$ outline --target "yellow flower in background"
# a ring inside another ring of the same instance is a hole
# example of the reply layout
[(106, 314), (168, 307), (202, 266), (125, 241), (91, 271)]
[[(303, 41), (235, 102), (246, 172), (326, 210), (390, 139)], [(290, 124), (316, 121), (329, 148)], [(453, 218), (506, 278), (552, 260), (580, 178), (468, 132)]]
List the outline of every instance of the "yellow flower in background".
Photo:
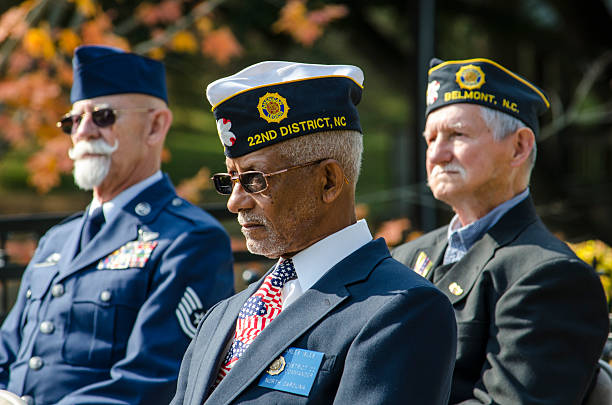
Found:
[(94, 1), (90, 0), (68, 0), (71, 2), (75, 3), (77, 7), (77, 10), (86, 17), (90, 17), (96, 14), (96, 7)]
[(153, 59), (157, 60), (161, 60), (165, 57), (165, 53), (163, 49), (159, 47), (155, 47), (148, 51), (148, 56)]
[(195, 53), (198, 49), (198, 44), (195, 37), (191, 32), (183, 30), (176, 33), (173, 37), (171, 43), (171, 49), (178, 52)]
[(208, 32), (212, 31), (213, 27), (213, 23), (212, 22), (209, 18), (205, 17), (200, 17), (202, 18), (197, 19), (195, 25), (198, 31), (203, 34), (207, 34)]
[(55, 54), (55, 49), (50, 35), (48, 30), (44, 28), (32, 28), (27, 31), (23, 40), (24, 49), (33, 57), (38, 58), (44, 58), (45, 60), (49, 60), (53, 58)]
[(68, 55), (72, 55), (76, 47), (80, 45), (81, 41), (79, 37), (73, 30), (69, 29), (62, 29), (58, 35), (58, 43), (59, 47), (64, 54)]
[(609, 304), (612, 297), (612, 247), (599, 240), (588, 240), (586, 241), (569, 245), (579, 258), (592, 266), (598, 272)]

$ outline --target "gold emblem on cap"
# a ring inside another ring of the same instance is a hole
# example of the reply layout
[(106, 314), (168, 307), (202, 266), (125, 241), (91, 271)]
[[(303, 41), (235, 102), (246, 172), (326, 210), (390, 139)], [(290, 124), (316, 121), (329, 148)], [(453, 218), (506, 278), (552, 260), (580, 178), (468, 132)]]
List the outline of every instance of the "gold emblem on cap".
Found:
[(454, 282), (452, 282), (448, 287), (450, 292), (454, 295), (458, 296), (462, 294), (463, 294), (464, 290), (463, 289), (458, 283)]
[(266, 93), (264, 96), (260, 97), (257, 107), (259, 112), (260, 117), (269, 122), (274, 122), (278, 123), (287, 117), (288, 111), (290, 109), (285, 98), (276, 93)]
[(461, 88), (469, 90), (478, 89), (485, 83), (485, 75), (481, 68), (478, 66), (470, 64), (463, 66), (457, 71), (456, 76), (456, 81)]
[(272, 362), (267, 371), (268, 374), (273, 375), (277, 375), (281, 373), (284, 369), (286, 364), (284, 357), (281, 355), (276, 359)]

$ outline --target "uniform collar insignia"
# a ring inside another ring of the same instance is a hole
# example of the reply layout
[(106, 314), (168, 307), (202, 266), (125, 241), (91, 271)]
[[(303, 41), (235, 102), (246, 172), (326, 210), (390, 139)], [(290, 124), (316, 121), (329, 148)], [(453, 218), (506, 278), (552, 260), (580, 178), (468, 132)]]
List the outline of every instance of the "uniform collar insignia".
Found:
[(158, 238), (160, 233), (156, 232), (144, 231), (140, 228), (138, 231), (138, 240), (142, 242), (146, 242), (154, 240)]

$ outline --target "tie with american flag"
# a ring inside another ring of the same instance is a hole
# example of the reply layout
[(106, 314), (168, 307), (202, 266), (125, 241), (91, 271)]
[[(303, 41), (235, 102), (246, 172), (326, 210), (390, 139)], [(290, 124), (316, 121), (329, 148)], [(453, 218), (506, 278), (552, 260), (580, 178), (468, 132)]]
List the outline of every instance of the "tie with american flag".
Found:
[(281, 293), (282, 289), (286, 282), (297, 278), (294, 266), (291, 259), (284, 259), (265, 279), (257, 291), (248, 299), (240, 310), (236, 324), (236, 329), (233, 342), (227, 354), (214, 384), (213, 388), (217, 386), (223, 378), (224, 378), (244, 352), (257, 336), (282, 310)]

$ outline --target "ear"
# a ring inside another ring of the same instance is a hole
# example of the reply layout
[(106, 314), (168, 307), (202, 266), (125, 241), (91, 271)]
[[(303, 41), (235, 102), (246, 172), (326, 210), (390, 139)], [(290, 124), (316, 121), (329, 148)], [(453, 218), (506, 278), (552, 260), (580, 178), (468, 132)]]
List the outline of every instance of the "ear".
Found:
[(172, 113), (168, 108), (163, 108), (155, 111), (151, 113), (153, 117), (151, 122), (150, 129), (149, 133), (147, 137), (147, 144), (152, 145), (158, 144), (163, 142), (172, 122)]
[(345, 177), (342, 169), (337, 161), (333, 159), (328, 159), (320, 163), (323, 171), (322, 186), (322, 198), (325, 203), (331, 203), (339, 197), (345, 185)]
[(535, 136), (533, 132), (530, 128), (526, 127), (522, 127), (510, 136), (513, 146), (512, 153), (511, 167), (520, 167), (528, 158), (534, 146), (535, 140)]

